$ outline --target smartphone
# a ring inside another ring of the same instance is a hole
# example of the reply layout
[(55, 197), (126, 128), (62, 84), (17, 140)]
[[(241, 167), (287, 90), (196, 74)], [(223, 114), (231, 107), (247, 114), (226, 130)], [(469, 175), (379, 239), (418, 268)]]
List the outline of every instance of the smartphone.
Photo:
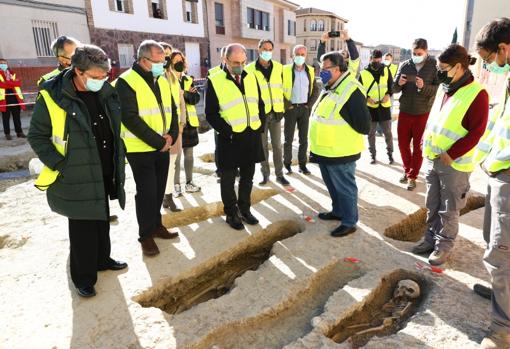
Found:
[(332, 38), (336, 37), (340, 37), (340, 31), (330, 31), (328, 34), (329, 37)]
[(406, 75), (407, 82), (415, 83), (416, 81), (416, 75)]

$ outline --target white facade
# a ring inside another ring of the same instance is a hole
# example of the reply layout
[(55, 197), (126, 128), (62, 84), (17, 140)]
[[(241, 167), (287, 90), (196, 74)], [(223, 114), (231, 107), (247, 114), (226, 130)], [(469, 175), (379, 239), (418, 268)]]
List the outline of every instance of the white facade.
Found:
[(269, 31), (262, 30), (249, 28), (247, 24), (248, 22), (247, 15), (248, 17), (248, 8), (250, 8), (268, 13), (270, 19), (274, 18), (273, 8), (273, 4), (268, 1), (250, 0), (240, 0), (241, 10), (241, 23), (246, 24), (241, 26), (241, 37), (249, 39), (256, 39), (258, 40), (266, 38), (272, 38), (274, 41), (275, 35), (274, 21), (269, 20)]
[[(2, 34), (0, 42), (0, 56), (9, 60), (11, 65), (55, 65), (54, 58), (49, 53), (49, 44), (52, 40), (61, 35), (71, 36), (85, 43), (89, 43), (90, 39), (83, 0), (73, 0), (67, 1), (61, 0), (59, 1), (51, 1), (39, 2), (35, 4), (19, 1), (0, 2), (0, 19)], [(36, 38), (33, 27), (40, 28), (41, 34)]]
[(294, 31), (294, 35), (288, 35), (288, 21), (291, 21), (296, 24), (296, 29), (297, 31), (296, 14), (294, 11), (283, 10), (283, 42), (289, 44), (296, 44), (296, 38), (295, 33)]
[(164, 34), (171, 35), (198, 37), (205, 37), (203, 9), (202, 4), (203, 0), (199, 0), (197, 6), (198, 16), (197, 14), (198, 23), (193, 23), (185, 22), (182, 13), (182, 0), (167, 0), (164, 11), (167, 15), (168, 19), (152, 18), (149, 14), (149, 9), (147, 0), (133, 0), (133, 14), (127, 13), (111, 11), (107, 0), (91, 0), (91, 5), (93, 16), (93, 24), (95, 28), (116, 30)]

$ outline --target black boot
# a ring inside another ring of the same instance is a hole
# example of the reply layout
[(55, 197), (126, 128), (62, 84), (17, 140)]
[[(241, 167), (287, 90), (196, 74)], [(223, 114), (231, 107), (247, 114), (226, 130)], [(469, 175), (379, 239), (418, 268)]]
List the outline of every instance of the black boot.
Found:
[(393, 158), (392, 153), (388, 153), (389, 164), (392, 165), (394, 163), (394, 159)]
[(376, 164), (376, 157), (374, 153), (371, 157), (370, 165), (371, 164)]
[(179, 208), (178, 208), (174, 202), (173, 199), (172, 194), (165, 194), (163, 201), (163, 207), (165, 208), (169, 208), (171, 212), (179, 212), (183, 210)]

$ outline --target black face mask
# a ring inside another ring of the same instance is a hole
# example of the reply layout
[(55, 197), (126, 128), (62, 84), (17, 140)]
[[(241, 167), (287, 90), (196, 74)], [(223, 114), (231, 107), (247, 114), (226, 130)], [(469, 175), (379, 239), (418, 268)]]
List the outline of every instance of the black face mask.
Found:
[(180, 61), (180, 62), (175, 63), (173, 67), (174, 70), (178, 72), (183, 72), (184, 70), (184, 62)]
[(377, 71), (378, 70), (382, 67), (382, 64), (379, 62), (372, 62), (371, 65), (373, 69)]
[(165, 61), (164, 68), (167, 69), (170, 67), (171, 61), (169, 56), (167, 56), (166, 58), (165, 56)]
[(448, 85), (452, 82), (453, 78), (448, 76), (448, 71), (439, 71), (438, 69), (437, 73), (437, 77), (439, 82), (443, 84)]

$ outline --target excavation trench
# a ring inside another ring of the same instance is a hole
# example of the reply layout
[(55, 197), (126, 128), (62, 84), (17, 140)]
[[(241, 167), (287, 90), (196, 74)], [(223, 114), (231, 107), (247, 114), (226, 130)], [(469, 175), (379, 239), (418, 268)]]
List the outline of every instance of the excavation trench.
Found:
[[(165, 227), (170, 228), (184, 226), (206, 220), (210, 218), (219, 216), (224, 214), (223, 209), (224, 205), (220, 202), (215, 202), (196, 207), (188, 208), (180, 212), (162, 214), (162, 222)], [(278, 194), (278, 190), (272, 188), (270, 189), (252, 189), (251, 199), (252, 205)]]
[[(366, 296), (364, 300), (356, 305), (341, 317), (338, 321), (325, 335), (338, 343), (347, 341), (353, 349), (358, 348), (367, 344), (371, 338), (387, 336), (395, 333), (405, 327), (410, 317), (417, 311), (429, 292), (429, 288), (430, 282), (421, 274), (409, 270), (397, 269), (384, 276), (374, 290)], [(411, 300), (411, 304), (403, 311), (401, 315), (395, 318), (395, 314), (390, 311), (395, 303), (390, 302), (394, 296), (394, 291), (398, 287), (399, 281), (408, 279), (412, 280), (418, 284), (420, 289), (420, 293), (419, 297)]]
[[(400, 222), (385, 229), (384, 235), (395, 240), (416, 242), (422, 238), (426, 229), (426, 224), (427, 208), (421, 208)], [(485, 206), (485, 196), (469, 196), (465, 207), (461, 210), (460, 214), (462, 215)]]
[(271, 248), (275, 242), (292, 236), (303, 231), (300, 222), (292, 220), (275, 222), (256, 234), (251, 236), (231, 249), (218, 255), (177, 279), (165, 280), (133, 299), (144, 307), (156, 307), (170, 314), (178, 314), (198, 304), (220, 297), (230, 291), (233, 287), (235, 279), (249, 270), (255, 270), (270, 257)]
[(312, 319), (323, 312), (325, 304), (335, 291), (343, 287), (349, 282), (362, 276), (363, 272), (359, 265), (334, 259), (329, 264), (314, 273), (308, 278), (294, 287), (286, 298), (282, 299), (278, 303), (253, 317), (239, 319), (222, 325), (197, 343), (186, 347), (188, 349), (204, 349), (214, 347), (225, 349), (233, 349), (240, 348), (240, 342), (244, 349), (279, 349), (303, 336), (312, 330)]

